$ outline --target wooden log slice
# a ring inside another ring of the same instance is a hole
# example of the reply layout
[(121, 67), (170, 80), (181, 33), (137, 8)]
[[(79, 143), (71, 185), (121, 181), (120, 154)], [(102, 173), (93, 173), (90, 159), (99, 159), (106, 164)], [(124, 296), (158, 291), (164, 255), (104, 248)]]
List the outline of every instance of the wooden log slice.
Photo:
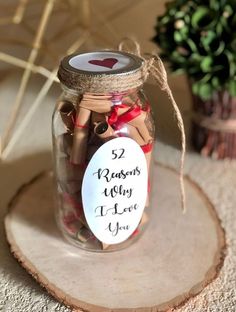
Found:
[(45, 173), (34, 179), (17, 194), (5, 219), (6, 234), (13, 254), (29, 273), (55, 297), (60, 301), (79, 311), (105, 312), (110, 311), (167, 311), (182, 304), (197, 294), (213, 279), (217, 276), (224, 259), (225, 247), (224, 233), (213, 206), (196, 184), (185, 178), (187, 197), (187, 215), (182, 215), (180, 207), (178, 176), (175, 171), (155, 164), (154, 171), (152, 205), (152, 217), (148, 228), (141, 238), (131, 246), (123, 250), (106, 254), (87, 252), (69, 244), (63, 239), (55, 224), (54, 217), (52, 177), (51, 173)]

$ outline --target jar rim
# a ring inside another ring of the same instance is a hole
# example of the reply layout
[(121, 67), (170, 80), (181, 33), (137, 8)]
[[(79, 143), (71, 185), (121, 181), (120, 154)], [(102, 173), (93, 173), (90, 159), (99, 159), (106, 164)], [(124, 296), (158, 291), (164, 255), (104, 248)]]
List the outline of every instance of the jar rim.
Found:
[[(82, 53), (75, 53), (67, 56), (62, 59), (58, 72), (58, 77), (62, 84), (66, 85), (68, 88), (77, 90), (79, 92), (118, 92), (136, 88), (143, 84), (144, 78), (144, 60), (138, 56), (128, 52), (109, 50), (101, 50), (103, 51), (98, 51)], [(82, 59), (77, 63), (72, 61), (77, 57)], [(114, 57), (104, 58), (105, 55)], [(102, 65), (106, 62), (111, 64)], [(96, 70), (93, 70), (93, 65)]]

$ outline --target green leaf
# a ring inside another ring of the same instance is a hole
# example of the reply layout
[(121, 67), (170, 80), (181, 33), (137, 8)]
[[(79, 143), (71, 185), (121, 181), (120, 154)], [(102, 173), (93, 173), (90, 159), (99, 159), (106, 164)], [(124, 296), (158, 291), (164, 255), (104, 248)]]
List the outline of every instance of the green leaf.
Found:
[(216, 23), (215, 12), (205, 6), (199, 6), (192, 16), (191, 21), (192, 27), (197, 30), (200, 29), (209, 29), (213, 23), (214, 25), (215, 21)]
[(200, 84), (197, 82), (196, 82), (192, 84), (192, 90), (193, 94), (198, 95), (200, 87)]
[(229, 83), (229, 92), (232, 96), (236, 96), (236, 80), (231, 80)]
[(170, 16), (166, 15), (164, 16), (160, 19), (160, 23), (163, 25), (168, 24), (170, 21)]
[(182, 11), (178, 11), (175, 15), (175, 18), (178, 19), (183, 18), (185, 14), (186, 13)]
[(231, 78), (234, 77), (234, 76), (236, 72), (236, 63), (234, 57), (234, 56), (230, 51), (226, 50), (224, 53), (225, 56), (227, 57), (229, 69), (229, 74)]
[(185, 14), (184, 19), (184, 20), (187, 25), (190, 24), (191, 19), (190, 16), (191, 15)]
[(234, 38), (231, 43), (231, 47), (234, 52), (236, 52), (236, 38)]
[(203, 58), (201, 62), (200, 66), (203, 72), (207, 73), (207, 72), (211, 71), (213, 62), (213, 58), (211, 56), (207, 56)]
[(174, 69), (174, 73), (177, 75), (185, 73), (185, 69), (183, 68), (179, 68), (175, 70)]
[(231, 5), (228, 4), (224, 6), (224, 9), (223, 16), (227, 17), (231, 16), (234, 12), (234, 11)]
[(195, 29), (199, 29), (199, 22), (200, 22), (202, 18), (208, 14), (209, 9), (206, 7), (199, 7), (197, 11), (193, 14), (191, 21), (192, 27)]
[(210, 0), (210, 5), (211, 9), (216, 10), (216, 11), (219, 10), (220, 6), (220, 2), (217, 0)]
[(195, 76), (198, 76), (199, 79), (199, 72), (201, 73), (200, 69), (199, 71), (199, 66), (196, 66), (194, 67), (188, 64), (188, 74), (193, 77), (195, 78)]
[(221, 35), (223, 31), (223, 27), (222, 23), (217, 23), (216, 28), (216, 33), (220, 36)]
[(169, 15), (173, 17), (176, 15), (177, 11), (177, 9), (175, 8), (173, 8), (169, 10)]
[(186, 26), (185, 26), (181, 28), (180, 27), (179, 31), (184, 39), (186, 39), (188, 36), (189, 28)]
[(236, 14), (235, 14), (232, 19), (230, 25), (231, 23), (230, 27), (231, 25), (231, 29), (235, 29), (236, 25)]
[(224, 65), (220, 64), (222, 65), (214, 65), (212, 69), (213, 72), (215, 72), (223, 70), (225, 68)]
[(178, 43), (183, 41), (183, 39), (181, 33), (179, 31), (175, 31), (174, 34), (174, 40)]
[(228, 5), (230, 5), (233, 11), (233, 13), (236, 9), (236, 4), (235, 0), (227, 0)]
[(220, 86), (220, 81), (218, 77), (216, 76), (214, 76), (211, 81), (213, 88), (218, 89)]
[(233, 93), (235, 89), (236, 71), (236, 37), (235, 33), (236, 29), (236, 0), (209, 0), (204, 2), (203, 0), (173, 0), (167, 7), (166, 13), (158, 20), (159, 27), (156, 28), (158, 38), (155, 38), (165, 56), (165, 60), (168, 60), (173, 71), (185, 71), (188, 75), (195, 83), (193, 88), (198, 95), (202, 98), (208, 98), (215, 90), (219, 90), (227, 86)]
[(215, 32), (210, 30), (201, 35), (200, 40), (202, 44), (206, 51), (209, 50), (209, 45), (216, 37), (217, 36)]
[(215, 56), (221, 55), (225, 48), (225, 42), (223, 41), (221, 41), (217, 38), (213, 40), (212, 41), (209, 45), (207, 49), (206, 47), (206, 51), (207, 51)]
[(209, 73), (205, 75), (199, 82), (201, 82), (201, 85), (203, 83), (207, 83), (211, 78), (212, 76), (213, 75)]
[(212, 88), (211, 84), (207, 83), (203, 83), (199, 81), (192, 83), (192, 90), (194, 94), (199, 96), (201, 99), (205, 100), (209, 99), (212, 95), (213, 88)]
[(186, 41), (190, 48), (191, 48), (192, 52), (198, 52), (197, 46), (196, 45), (192, 39), (188, 38)]
[(207, 100), (211, 98), (213, 89), (212, 90), (212, 86), (209, 84), (200, 84), (200, 85), (199, 89), (198, 94), (203, 100)]
[(202, 59), (203, 58), (200, 54), (196, 53), (192, 53), (190, 57), (190, 60), (193, 61), (200, 62)]
[(174, 62), (180, 63), (184, 63), (186, 62), (186, 58), (178, 53), (178, 51), (174, 51), (170, 56), (171, 60)]

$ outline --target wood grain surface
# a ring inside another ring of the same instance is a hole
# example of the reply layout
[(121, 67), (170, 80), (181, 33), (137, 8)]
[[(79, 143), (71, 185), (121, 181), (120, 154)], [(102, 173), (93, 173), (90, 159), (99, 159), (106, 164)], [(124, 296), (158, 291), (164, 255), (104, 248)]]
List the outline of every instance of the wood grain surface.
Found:
[(186, 178), (187, 202), (188, 210), (186, 215), (182, 215), (180, 207), (178, 177), (174, 170), (155, 164), (154, 171), (152, 205), (152, 217), (148, 228), (142, 237), (130, 247), (121, 251), (104, 254), (88, 252), (79, 249), (65, 242), (57, 228), (54, 219), (52, 175), (48, 172), (38, 176), (20, 190), (13, 200), (8, 214), (5, 219), (6, 234), (13, 254), (29, 273), (57, 299), (78, 311), (166, 311), (181, 305), (196, 295), (209, 283), (216, 277), (223, 263), (225, 250), (225, 242), (224, 233), (213, 206), (198, 186)]

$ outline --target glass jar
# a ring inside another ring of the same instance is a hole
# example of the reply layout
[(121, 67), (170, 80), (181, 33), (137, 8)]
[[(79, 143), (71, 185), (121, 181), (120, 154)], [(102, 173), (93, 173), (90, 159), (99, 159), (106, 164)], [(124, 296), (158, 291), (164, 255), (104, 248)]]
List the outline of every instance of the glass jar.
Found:
[(134, 241), (142, 234), (150, 218), (149, 211), (150, 170), (154, 137), (154, 125), (149, 103), (142, 89), (143, 77), (143, 62), (141, 58), (125, 52), (109, 51), (101, 51), (67, 56), (62, 60), (58, 73), (63, 91), (55, 107), (52, 124), (53, 142), (54, 168), (57, 187), (56, 196), (56, 217), (58, 225), (65, 238), (77, 246), (87, 250), (106, 252), (124, 248)]

